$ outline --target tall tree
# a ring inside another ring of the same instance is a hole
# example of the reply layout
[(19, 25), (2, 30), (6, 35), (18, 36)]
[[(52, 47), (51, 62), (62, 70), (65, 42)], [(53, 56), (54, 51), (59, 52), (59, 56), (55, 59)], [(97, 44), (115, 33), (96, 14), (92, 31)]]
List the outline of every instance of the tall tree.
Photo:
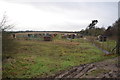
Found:
[(88, 28), (91, 29), (95, 28), (95, 26), (98, 22), (98, 20), (92, 20), (92, 23), (89, 24)]

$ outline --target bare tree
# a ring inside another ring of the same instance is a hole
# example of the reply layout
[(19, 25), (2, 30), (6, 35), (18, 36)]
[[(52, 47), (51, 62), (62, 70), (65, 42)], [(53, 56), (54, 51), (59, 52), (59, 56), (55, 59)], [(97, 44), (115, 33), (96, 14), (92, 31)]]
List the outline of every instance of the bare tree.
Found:
[(0, 30), (4, 31), (12, 29), (14, 26), (12, 24), (8, 24), (7, 17), (8, 16), (4, 14), (2, 20), (0, 22)]
[[(13, 28), (14, 26), (13, 25), (9, 23), (7, 16), (7, 15), (4, 14), (1, 20), (0, 21), (0, 33), (3, 33), (1, 34), (2, 38), (1, 41), (2, 39), (2, 54), (9, 54), (9, 53), (14, 51), (16, 47), (17, 44), (11, 36), (14, 34), (10, 32), (7, 31)], [(3, 59), (7, 58), (5, 56), (4, 55)]]

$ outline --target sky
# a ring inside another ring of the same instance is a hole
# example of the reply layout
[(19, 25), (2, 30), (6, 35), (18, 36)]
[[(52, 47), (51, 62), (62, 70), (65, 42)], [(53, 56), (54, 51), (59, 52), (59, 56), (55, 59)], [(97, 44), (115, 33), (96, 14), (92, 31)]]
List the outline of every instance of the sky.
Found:
[(104, 27), (106, 28), (114, 23), (118, 18), (118, 4), (117, 0), (107, 0), (105, 3), (104, 1), (100, 2), (99, 1), (97, 2), (93, 0), (88, 2), (87, 0), (83, 1), (71, 0), (70, 1), (66, 0), (65, 1), (61, 0), (62, 1), (58, 0), (59, 1), (51, 0), (52, 1), (44, 0), (39, 1), (37, 0), (15, 0), (1, 0), (0, 3), (0, 21), (2, 18), (3, 14), (7, 14), (8, 24), (12, 24), (16, 27), (10, 30), (15, 31), (24, 31), (28, 30), (43, 31), (79, 31), (86, 28), (92, 21), (93, 20), (98, 20), (98, 24), (95, 26), (100, 27)]

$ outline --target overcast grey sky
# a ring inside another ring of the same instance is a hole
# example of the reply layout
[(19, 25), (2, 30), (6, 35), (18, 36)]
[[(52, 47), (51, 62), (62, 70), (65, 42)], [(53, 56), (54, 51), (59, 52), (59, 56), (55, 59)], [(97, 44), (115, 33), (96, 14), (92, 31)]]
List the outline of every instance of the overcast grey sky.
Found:
[(47, 2), (38, 2), (37, 0), (33, 1), (34, 0), (28, 1), (21, 1), (21, 2), (13, 0), (11, 1), (3, 0), (5, 1), (0, 1), (0, 13), (1, 11), (0, 18), (6, 10), (6, 14), (8, 17), (9, 22), (15, 24), (15, 27), (11, 30), (29, 30), (46, 31), (79, 31), (86, 28), (92, 20), (96, 19), (98, 20), (98, 24), (95, 26), (102, 27), (107, 27), (113, 24), (118, 18), (118, 2), (66, 2), (54, 2), (56, 1), (51, 2), (45, 1)]

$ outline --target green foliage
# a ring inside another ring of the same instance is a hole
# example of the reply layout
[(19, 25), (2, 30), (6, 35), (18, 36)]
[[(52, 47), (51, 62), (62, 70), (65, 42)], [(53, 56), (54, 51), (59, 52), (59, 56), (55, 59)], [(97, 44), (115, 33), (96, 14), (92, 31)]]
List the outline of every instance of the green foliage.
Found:
[(118, 36), (119, 29), (120, 19), (120, 18), (114, 23), (113, 24), (113, 25), (108, 27), (104, 33), (106, 35), (110, 37), (114, 36)]
[(104, 27), (100, 28), (95, 28), (83, 30), (79, 33), (90, 36), (96, 36), (100, 35), (104, 33), (105, 29)]

